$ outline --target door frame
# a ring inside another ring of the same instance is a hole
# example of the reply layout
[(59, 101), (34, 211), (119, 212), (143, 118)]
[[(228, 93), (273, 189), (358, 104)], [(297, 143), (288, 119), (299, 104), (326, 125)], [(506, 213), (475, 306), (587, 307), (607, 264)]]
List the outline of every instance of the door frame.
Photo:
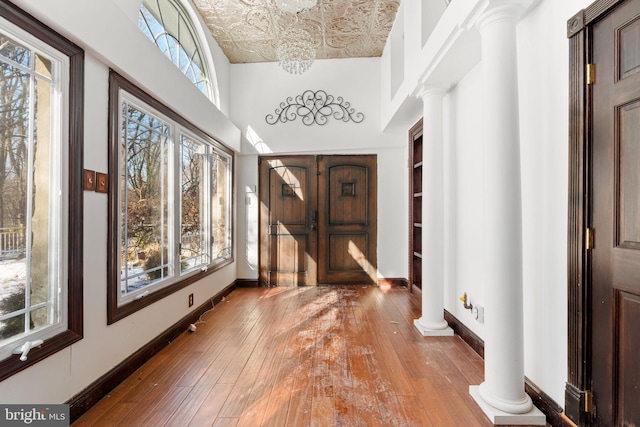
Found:
[(593, 181), (592, 170), (592, 156), (591, 87), (587, 79), (587, 69), (592, 57), (592, 37), (593, 25), (625, 0), (598, 0), (576, 14), (567, 22), (567, 36), (569, 40), (569, 157), (567, 258), (568, 324), (568, 376), (565, 388), (565, 415), (580, 427), (590, 425), (591, 419), (592, 398), (591, 385), (593, 365), (591, 347), (593, 330), (591, 325), (592, 289), (592, 273), (591, 255), (586, 243), (587, 230), (592, 224), (591, 214), (593, 205), (592, 196)]

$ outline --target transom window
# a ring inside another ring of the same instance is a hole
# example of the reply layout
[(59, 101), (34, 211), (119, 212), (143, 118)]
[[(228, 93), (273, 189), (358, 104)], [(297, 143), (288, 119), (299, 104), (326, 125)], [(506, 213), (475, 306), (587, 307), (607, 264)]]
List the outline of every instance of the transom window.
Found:
[(110, 117), (113, 134), (110, 153), (110, 169), (114, 178), (111, 204), (117, 211), (111, 209), (110, 223), (111, 251), (109, 273), (109, 319), (110, 323), (170, 293), (232, 261), (231, 192), (232, 153), (182, 118), (113, 72), (111, 76), (111, 105)]
[[(82, 145), (79, 131), (82, 127), (82, 50), (8, 4), (1, 3), (0, 16), (21, 17), (19, 27), (0, 17), (0, 380), (82, 338), (82, 190), (78, 184), (82, 163)], [(71, 234), (69, 223), (74, 223), (75, 231)]]
[(209, 73), (197, 34), (189, 16), (177, 0), (144, 0), (139, 10), (138, 26), (146, 36), (156, 44), (159, 48), (201, 92), (211, 99)]

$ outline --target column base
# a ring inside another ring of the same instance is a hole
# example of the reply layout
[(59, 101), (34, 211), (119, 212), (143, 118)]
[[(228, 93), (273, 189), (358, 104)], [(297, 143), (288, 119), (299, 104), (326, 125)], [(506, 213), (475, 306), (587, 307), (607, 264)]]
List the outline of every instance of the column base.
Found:
[(546, 417), (539, 409), (532, 405), (532, 409), (524, 413), (508, 413), (494, 407), (485, 401), (480, 394), (479, 390), (479, 386), (469, 386), (469, 393), (480, 407), (491, 422), (495, 425), (546, 425)]
[(454, 332), (448, 325), (446, 321), (441, 324), (429, 324), (425, 325), (421, 322), (422, 318), (414, 320), (414, 325), (420, 332), (424, 336), (453, 336)]

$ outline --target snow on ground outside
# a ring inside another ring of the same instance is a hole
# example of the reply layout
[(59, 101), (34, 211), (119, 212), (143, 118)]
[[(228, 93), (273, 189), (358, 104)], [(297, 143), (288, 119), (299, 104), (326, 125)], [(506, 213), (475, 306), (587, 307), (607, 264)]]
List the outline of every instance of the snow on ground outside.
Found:
[(0, 261), (0, 300), (4, 299), (7, 296), (18, 291), (25, 286), (26, 274), (26, 258), (20, 259), (12, 259)]

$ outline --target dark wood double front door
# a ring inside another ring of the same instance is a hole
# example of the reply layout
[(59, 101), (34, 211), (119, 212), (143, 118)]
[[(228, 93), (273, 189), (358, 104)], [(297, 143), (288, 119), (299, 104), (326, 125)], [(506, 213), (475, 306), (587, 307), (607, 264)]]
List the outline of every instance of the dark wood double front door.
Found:
[(376, 251), (377, 245), (377, 159), (375, 155), (321, 156), (304, 155), (300, 156), (259, 157), (259, 180), (260, 205), (259, 218), (260, 231), (259, 279), (262, 284), (287, 286), (350, 283), (376, 283), (377, 267)]

